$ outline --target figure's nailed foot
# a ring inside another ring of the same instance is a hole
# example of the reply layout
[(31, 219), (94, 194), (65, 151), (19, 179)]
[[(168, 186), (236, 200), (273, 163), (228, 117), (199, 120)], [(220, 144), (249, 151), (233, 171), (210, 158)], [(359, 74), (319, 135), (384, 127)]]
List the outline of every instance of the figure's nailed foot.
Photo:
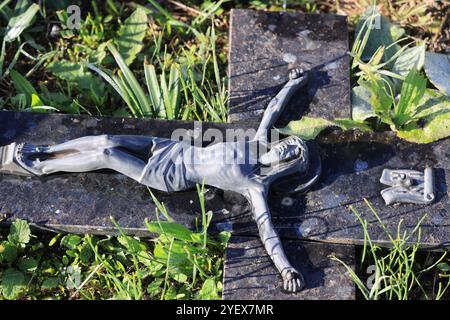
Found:
[(27, 171), (34, 175), (42, 175), (42, 172), (37, 168), (36, 164), (39, 163), (39, 160), (32, 160), (31, 157), (33, 155), (40, 154), (44, 151), (40, 151), (40, 148), (46, 148), (44, 147), (36, 147), (31, 144), (23, 143), (16, 146), (15, 155), (15, 161)]
[(48, 153), (49, 151), (49, 147), (47, 146), (36, 146), (32, 144), (26, 143), (21, 145), (21, 153), (26, 156)]
[(284, 291), (292, 293), (301, 291), (304, 287), (305, 286), (305, 282), (303, 277), (300, 272), (293, 268), (288, 268), (284, 270), (283, 270), (282, 274), (283, 282), (283, 289)]
[(295, 68), (291, 70), (289, 74), (289, 79), (292, 80), (299, 78), (305, 74), (302, 68)]

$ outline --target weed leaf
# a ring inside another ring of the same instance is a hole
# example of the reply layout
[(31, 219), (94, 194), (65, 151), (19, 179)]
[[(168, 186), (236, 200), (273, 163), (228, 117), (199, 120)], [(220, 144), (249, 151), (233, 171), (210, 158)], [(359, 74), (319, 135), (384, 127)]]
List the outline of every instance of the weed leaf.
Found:
[(423, 125), (419, 125), (416, 123), (412, 123), (406, 126), (404, 129), (397, 131), (397, 135), (402, 138), (410, 142), (424, 144), (433, 142), (450, 136), (450, 100), (447, 103), (447, 111), (439, 113), (435, 115), (431, 115), (423, 119)]
[(23, 220), (17, 220), (11, 225), (10, 229), (10, 233), (8, 236), (8, 240), (13, 244), (18, 245), (22, 245), (27, 244), (30, 240), (31, 235), (31, 231), (29, 226), (27, 222)]
[(398, 56), (393, 66), (392, 71), (393, 72), (405, 77), (407, 76), (410, 70), (414, 68), (419, 71), (423, 68), (425, 61), (425, 42), (423, 42), (416, 46), (407, 49)]
[(425, 92), (427, 82), (426, 78), (421, 75), (420, 72), (413, 68), (411, 69), (402, 85), (401, 93), (399, 101), (395, 108), (395, 117), (394, 121), (397, 127), (400, 127), (410, 120), (415, 112), (419, 106), (419, 102), (422, 98)]
[(356, 121), (349, 119), (336, 119), (335, 121), (331, 121), (323, 118), (302, 117), (302, 119), (295, 121), (291, 121), (286, 127), (279, 129), (280, 132), (287, 135), (294, 135), (299, 137), (305, 140), (311, 140), (315, 138), (324, 130), (331, 127), (336, 127), (340, 128), (344, 130), (354, 129), (358, 129), (364, 131), (370, 131), (370, 128), (366, 124)]
[(321, 118), (304, 117), (297, 121), (291, 121), (286, 127), (279, 129), (280, 132), (287, 135), (295, 135), (305, 140), (310, 140), (316, 137), (324, 130), (335, 125), (334, 123), (328, 120)]
[(39, 5), (34, 3), (30, 5), (29, 0), (19, 0), (16, 5), (14, 10), (13, 17), (9, 20), (4, 39), (5, 42), (11, 42), (18, 38), (24, 30), (30, 26), (35, 16), (39, 10)]
[(220, 298), (217, 292), (217, 288), (215, 280), (213, 278), (210, 278), (206, 279), (202, 286), (202, 287), (198, 295), (198, 298), (202, 300), (216, 300), (220, 299)]
[(356, 121), (363, 121), (367, 119), (372, 117), (376, 117), (375, 113), (370, 102), (371, 96), (370, 91), (366, 88), (362, 86), (357, 86), (352, 89), (352, 119)]
[(431, 83), (437, 88), (445, 94), (450, 95), (450, 55), (427, 52), (425, 56), (425, 71)]
[(380, 47), (385, 46), (384, 55), (384, 60), (386, 61), (393, 57), (400, 47), (395, 42), (401, 38), (405, 31), (405, 30), (395, 25), (390, 23), (388, 19), (382, 16), (376, 6), (370, 6), (363, 15), (357, 25), (356, 34), (363, 32), (366, 30), (371, 30), (363, 51), (361, 58), (364, 61), (368, 61)]
[(1, 283), (2, 293), (5, 298), (10, 300), (17, 299), (26, 288), (26, 281), (25, 277), (23, 273), (15, 269), (9, 268), (4, 271), (2, 276)]
[(130, 65), (135, 59), (137, 54), (142, 50), (143, 46), (143, 40), (146, 33), (147, 27), (147, 14), (143, 9), (138, 7), (125, 21), (123, 25), (120, 28), (116, 42), (117, 47), (120, 54), (125, 61), (126, 65)]
[(192, 242), (192, 241), (196, 241), (196, 237), (192, 237), (194, 233), (184, 226), (174, 222), (166, 221), (161, 221), (157, 222), (147, 222), (146, 225), (148, 230), (153, 233), (161, 234), (165, 234), (173, 237), (180, 240)]

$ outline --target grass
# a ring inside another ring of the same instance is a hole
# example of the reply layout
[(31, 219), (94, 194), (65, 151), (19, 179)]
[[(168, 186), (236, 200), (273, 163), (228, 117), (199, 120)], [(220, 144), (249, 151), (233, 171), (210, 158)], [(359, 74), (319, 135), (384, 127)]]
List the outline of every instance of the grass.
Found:
[(374, 0), (373, 4), (368, 7), (356, 24), (355, 36), (350, 54), (351, 58), (352, 104), (352, 116), (348, 119), (336, 119), (332, 122), (321, 118), (304, 118), (292, 121), (287, 127), (280, 129), (285, 132), (296, 135), (306, 140), (313, 139), (321, 132), (330, 127), (338, 127), (344, 130), (355, 129), (366, 131), (393, 131), (398, 137), (413, 143), (430, 143), (450, 136), (450, 128), (447, 124), (450, 120), (450, 103), (448, 81), (446, 85), (441, 85), (441, 77), (446, 78), (450, 77), (450, 72), (438, 67), (434, 68), (434, 61), (440, 60), (445, 65), (447, 57), (426, 50), (426, 44), (431, 42), (427, 39), (414, 39), (406, 34), (406, 30), (398, 25), (390, 22), (382, 13)]
[[(28, 0), (13, 1), (3, 0), (0, 4), (0, 31), (3, 36), (0, 54), (0, 109), (21, 111), (50, 112), (129, 117), (151, 117), (222, 122), (227, 120), (227, 80), (226, 75), (229, 25), (229, 9), (237, 8), (335, 13), (348, 14), (351, 30), (357, 28), (357, 20), (370, 4), (368, 0), (315, 1), (311, 0), (246, 0), (206, 0), (168, 1), (144, 0), (126, 2), (108, 1), (43, 1), (41, 7)], [(162, 214), (166, 218), (146, 226), (159, 236), (152, 240), (129, 237), (122, 232), (117, 236), (104, 237), (88, 235), (35, 233), (24, 221), (17, 221), (8, 229), (0, 231), (0, 299), (216, 299), (221, 297), (222, 283), (223, 249), (229, 235), (225, 233), (213, 239), (206, 234), (211, 216), (202, 205), (201, 229), (192, 232), (173, 222), (162, 204), (150, 194), (148, 198), (158, 204), (157, 218)], [(448, 35), (445, 30), (445, 4), (439, 1), (416, 5), (418, 1), (379, 0), (378, 6), (384, 16), (405, 28), (405, 39), (377, 51), (366, 61), (362, 56), (370, 35), (366, 33), (352, 38), (353, 47), (352, 86), (357, 87), (360, 81), (374, 81), (368, 89), (380, 90), (390, 69), (390, 59), (382, 61), (380, 57), (398, 44), (401, 51), (392, 60), (408, 49), (407, 43), (423, 41), (427, 50), (444, 51), (448, 49)], [(448, 275), (448, 258), (437, 254), (423, 254), (394, 236), (394, 251), (368, 246), (363, 250), (361, 268), (376, 264), (379, 287), (375, 293), (360, 286), (362, 298), (425, 298), (415, 279), (420, 278), (425, 292), (431, 291), (427, 298), (441, 297), (446, 288), (444, 281)], [(398, 115), (408, 115), (407, 103), (391, 99), (387, 89), (385, 101), (390, 100), (398, 118), (386, 118), (400, 127), (407, 125), (410, 119)], [(65, 10), (69, 4), (79, 4), (82, 15), (78, 29), (72, 29), (73, 18)], [(365, 280), (361, 272), (353, 274), (356, 284)], [(201, 205), (204, 191), (201, 187), (198, 191)], [(417, 83), (417, 77), (412, 76), (411, 83)], [(388, 280), (397, 282), (389, 288)], [(418, 100), (410, 94), (409, 101)], [(406, 73), (400, 80), (408, 78)]]
[[(425, 216), (422, 217), (411, 232), (402, 232), (402, 221), (399, 222), (396, 233), (390, 232), (369, 202), (366, 200), (367, 207), (373, 215), (387, 237), (391, 248), (382, 248), (373, 242), (367, 228), (368, 223), (351, 205), (350, 208), (358, 219), (364, 229), (364, 246), (360, 253), (361, 257), (359, 275), (352, 268), (336, 257), (331, 258), (344, 265), (358, 289), (363, 299), (370, 300), (389, 300), (434, 299), (439, 300), (449, 296), (450, 277), (447, 253), (432, 253), (424, 254), (419, 252), (421, 233), (421, 224)], [(431, 279), (429, 278), (430, 272), (435, 276)]]
[[(102, 237), (90, 235), (59, 234), (55, 236), (48, 234), (33, 235), (29, 226), (25, 221), (17, 220), (11, 226), (9, 232), (3, 232), (0, 241), (0, 267), (1, 273), (0, 298), (11, 299), (181, 299), (217, 299), (221, 298), (223, 259), (222, 252), (230, 236), (229, 232), (223, 232), (213, 239), (207, 234), (212, 212), (206, 212), (204, 204), (204, 188), (199, 186), (198, 193), (201, 206), (201, 229), (194, 232), (174, 222), (165, 208), (150, 192), (158, 208), (155, 214), (157, 218), (155, 222), (145, 221), (149, 232), (160, 235), (151, 240), (145, 240), (126, 235), (113, 218), (110, 219), (120, 232), (116, 237)], [(161, 215), (167, 219), (160, 220)]]

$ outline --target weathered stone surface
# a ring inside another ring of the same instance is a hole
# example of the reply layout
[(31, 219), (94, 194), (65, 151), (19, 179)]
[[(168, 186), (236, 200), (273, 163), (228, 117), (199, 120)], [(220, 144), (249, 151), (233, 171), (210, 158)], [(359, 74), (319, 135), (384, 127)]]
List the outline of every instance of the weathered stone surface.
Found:
[(267, 300), (350, 300), (355, 298), (355, 287), (346, 271), (343, 265), (330, 259), (331, 255), (338, 257), (351, 267), (354, 267), (355, 255), (353, 246), (324, 244), (294, 240), (283, 241), (283, 246), (291, 262), (304, 276), (307, 283), (305, 289), (298, 293), (283, 293), (282, 288), (282, 280), (274, 266), (265, 252), (261, 243), (258, 239), (245, 237), (232, 237), (227, 249), (224, 273), (224, 288), (223, 299), (227, 300), (238, 299)]
[[(401, 219), (406, 230), (412, 230), (423, 215), (428, 214), (422, 225), (422, 244), (430, 247), (448, 244), (450, 239), (450, 202), (448, 196), (450, 141), (446, 140), (427, 145), (411, 144), (396, 138), (387, 133), (375, 134), (334, 133), (317, 139), (323, 162), (323, 174), (320, 182), (307, 194), (289, 196), (272, 192), (268, 199), (275, 225), (283, 238), (311, 239), (341, 243), (362, 243), (364, 238), (360, 222), (347, 206), (352, 205), (364, 218), (370, 220), (369, 231), (375, 242), (388, 245), (388, 238), (364, 202), (364, 197), (370, 201), (390, 231), (394, 233)], [(285, 81), (290, 68), (300, 66), (307, 70), (312, 70), (312, 76), (306, 92), (301, 90), (294, 96), (277, 125), (281, 126), (290, 120), (299, 119), (303, 115), (331, 118), (350, 118), (348, 47), (345, 17), (294, 13), (258, 12), (247, 10), (232, 10), (230, 53), (230, 119), (256, 128), (264, 109)], [(437, 202), (430, 206), (411, 205), (385, 206), (379, 192), (386, 187), (380, 183), (379, 179), (384, 168), (399, 169), (423, 169), (428, 162), (436, 168)], [(242, 235), (257, 235), (256, 227), (250, 217), (250, 211), (235, 206), (230, 213), (227, 227)]]
[[(359, 213), (370, 221), (369, 231), (375, 242), (388, 245), (388, 238), (364, 203), (363, 198), (369, 199), (388, 228), (394, 233), (401, 219), (405, 228), (412, 230), (423, 214), (428, 214), (422, 225), (421, 243), (425, 246), (440, 246), (449, 244), (450, 234), (450, 202), (448, 193), (450, 142), (446, 140), (427, 145), (410, 144), (387, 134), (375, 134), (333, 133), (317, 139), (323, 162), (323, 174), (320, 182), (307, 194), (289, 196), (272, 192), (268, 200), (272, 211), (274, 223), (283, 238), (311, 239), (341, 243), (363, 243), (363, 234), (359, 221), (347, 206), (352, 204)], [(6, 222), (14, 218), (24, 218), (42, 227), (73, 232), (113, 233), (109, 215), (113, 216), (129, 233), (147, 234), (143, 224), (145, 218), (155, 218), (155, 206), (151, 203), (148, 190), (129, 178), (116, 174), (95, 173), (55, 175), (40, 179), (0, 175), (0, 214), (9, 217)], [(88, 135), (105, 133), (114, 134), (139, 134), (169, 137), (175, 128), (193, 128), (195, 124), (175, 121), (120, 119), (65, 115), (52, 115), (0, 112), (0, 145), (25, 141), (48, 144)], [(438, 192), (436, 203), (430, 206), (411, 205), (385, 206), (379, 193), (385, 186), (378, 182), (384, 168), (406, 168), (423, 170), (426, 162), (430, 162), (436, 169), (436, 185)], [(250, 217), (250, 211), (245, 200), (233, 194), (210, 188), (207, 193), (206, 207), (215, 213), (211, 231), (232, 230), (239, 235), (257, 236), (256, 226)], [(171, 194), (162, 192), (155, 192), (158, 198), (163, 201), (176, 220), (193, 228), (199, 210), (196, 191)], [(210, 126), (222, 129), (255, 127), (255, 122), (245, 121), (237, 124), (203, 124), (204, 130)], [(247, 86), (254, 88), (259, 80), (249, 71)], [(241, 37), (232, 35), (231, 47)], [(232, 61), (230, 68), (235, 71), (238, 67)], [(286, 114), (294, 119), (287, 107)], [(327, 91), (338, 90), (334, 86)], [(235, 29), (239, 34), (245, 30)]]
[(289, 68), (299, 67), (309, 71), (311, 75), (307, 89), (298, 91), (277, 124), (280, 126), (288, 121), (298, 119), (304, 114), (331, 119), (350, 116), (350, 94), (347, 17), (334, 15), (255, 11), (254, 10), (231, 10), (229, 69), (229, 88), (230, 92), (229, 115), (230, 121), (259, 121), (265, 108), (271, 99), (288, 79)]
[[(101, 172), (77, 174), (57, 174), (42, 178), (34, 178), (0, 174), (0, 220), (5, 223), (17, 218), (26, 219), (36, 226), (53, 230), (85, 233), (116, 233), (110, 220), (111, 215), (128, 232), (142, 235), (147, 234), (144, 224), (144, 218), (155, 219), (155, 206), (146, 187), (122, 175), (107, 171)], [(150, 135), (162, 137), (171, 137), (172, 131), (178, 128), (193, 129), (203, 125), (203, 132), (212, 127), (222, 130), (226, 127), (233, 128), (232, 124), (206, 124), (172, 121), (125, 119), (51, 114), (0, 112), (0, 146), (14, 142), (29, 142), (37, 144), (53, 144), (88, 135), (109, 134), (127, 134)], [(195, 219), (200, 211), (196, 192), (167, 193), (154, 191), (160, 200), (167, 202), (174, 219), (192, 228), (195, 228)], [(215, 208), (217, 219), (222, 214), (223, 205), (220, 197), (213, 197), (216, 192), (212, 190), (207, 193), (209, 208)]]
[[(388, 235), (382, 230), (376, 218), (363, 200), (367, 198), (390, 232), (395, 235), (398, 224), (402, 221), (402, 231), (412, 231), (422, 217), (426, 215), (421, 226), (422, 230), (420, 241), (424, 247), (448, 246), (450, 238), (450, 203), (448, 187), (450, 174), (450, 140), (445, 140), (426, 145), (411, 144), (397, 138), (391, 133), (364, 134), (360, 133), (335, 133), (318, 138), (323, 163), (323, 173), (320, 182), (304, 195), (288, 195), (272, 193), (268, 199), (275, 225), (283, 238), (311, 239), (337, 243), (345, 243), (362, 244), (364, 239), (363, 229), (355, 214), (348, 208), (351, 204), (363, 219), (369, 220), (368, 230), (374, 242), (383, 245), (389, 245)], [(385, 188), (379, 181), (383, 168), (423, 170), (427, 163), (435, 167), (435, 185), (437, 192), (436, 202), (430, 205), (405, 204), (390, 206), (384, 204), (380, 191)], [(257, 231), (250, 217), (250, 209), (244, 215), (242, 209), (231, 221), (230, 227), (236, 234), (257, 236)], [(410, 241), (416, 241), (413, 236)]]

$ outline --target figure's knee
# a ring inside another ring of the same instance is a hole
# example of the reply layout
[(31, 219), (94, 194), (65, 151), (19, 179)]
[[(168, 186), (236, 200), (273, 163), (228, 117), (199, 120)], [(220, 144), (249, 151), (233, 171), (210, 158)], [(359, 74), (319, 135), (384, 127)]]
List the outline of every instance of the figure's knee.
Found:
[(112, 135), (104, 134), (96, 137), (96, 142), (98, 146), (107, 146), (111, 145), (113, 141), (113, 137)]

